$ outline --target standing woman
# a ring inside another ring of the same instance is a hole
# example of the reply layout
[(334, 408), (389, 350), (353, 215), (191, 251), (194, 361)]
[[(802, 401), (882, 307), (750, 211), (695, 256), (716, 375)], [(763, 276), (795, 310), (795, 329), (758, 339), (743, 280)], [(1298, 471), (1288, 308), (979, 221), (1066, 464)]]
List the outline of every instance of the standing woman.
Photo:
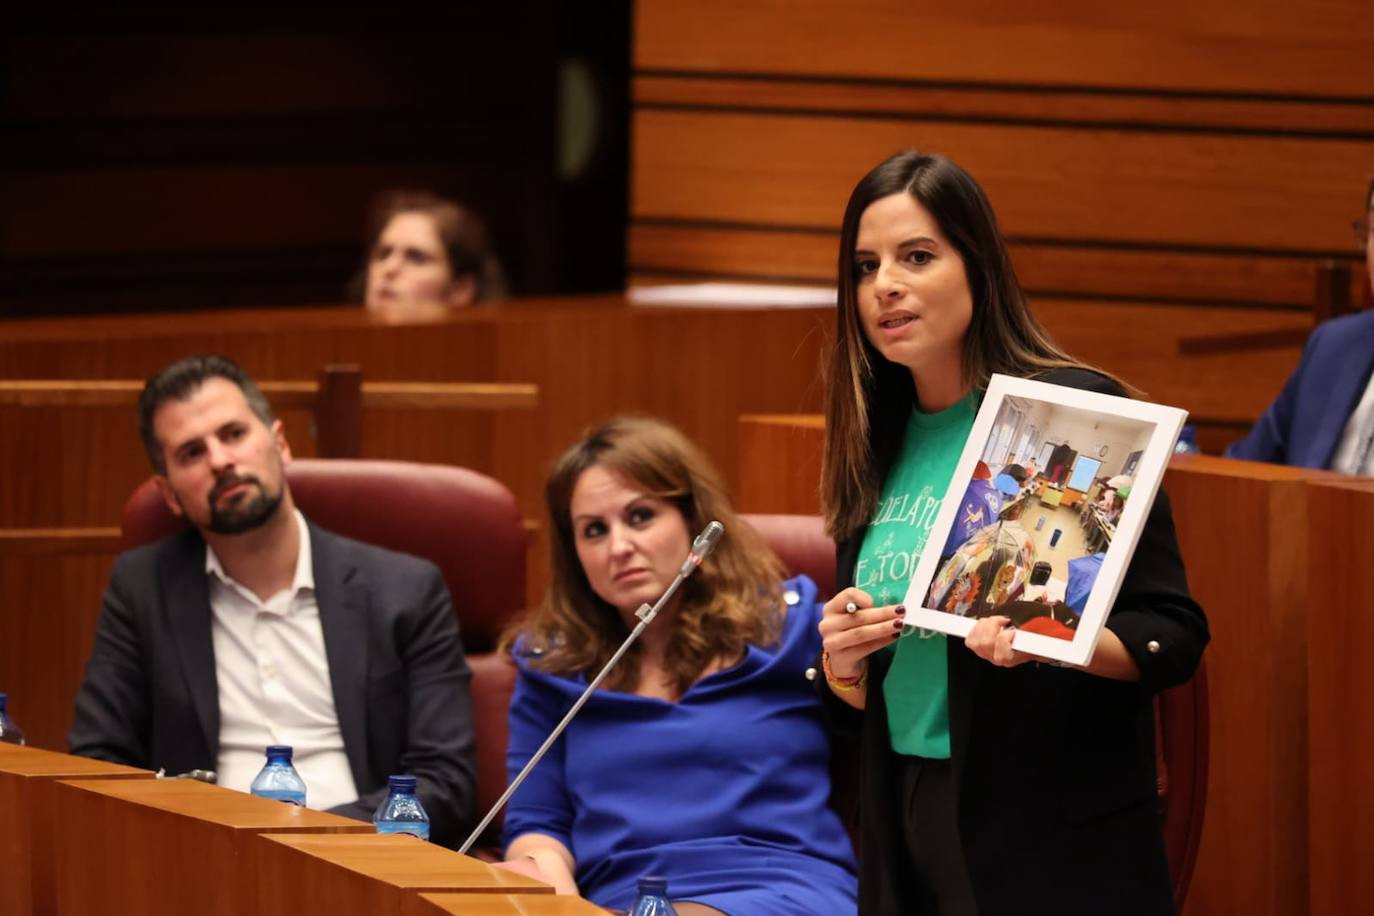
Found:
[(905, 152), (884, 161), (860, 181), (849, 199), (841, 232), (837, 340), (830, 366), (822, 498), (827, 527), (837, 543), (837, 582), (845, 587), (825, 605), (821, 623), (828, 702), (857, 722), (862, 752), (860, 912), (998, 916), (1005, 913), (1166, 914), (1175, 911), (1155, 800), (1152, 696), (1191, 677), (1209, 638), (1205, 616), (1189, 595), (1166, 496), (1160, 491), (1090, 666), (1080, 669), (1045, 664), (1014, 648), (1006, 617), (982, 618), (964, 640), (904, 629), (902, 599), (992, 374), (1002, 373), (1117, 395), (1125, 393), (1115, 380), (1081, 365), (1057, 347), (1026, 306), (990, 205), (974, 178), (943, 156)]

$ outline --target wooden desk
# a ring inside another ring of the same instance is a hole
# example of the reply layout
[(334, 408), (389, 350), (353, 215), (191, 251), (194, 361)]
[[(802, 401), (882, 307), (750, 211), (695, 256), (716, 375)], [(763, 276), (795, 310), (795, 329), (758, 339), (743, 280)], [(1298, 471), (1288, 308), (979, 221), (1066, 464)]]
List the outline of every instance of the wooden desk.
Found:
[(401, 912), (402, 916), (447, 916), (454, 913), (463, 916), (595, 916), (609, 912), (579, 897), (523, 894), (519, 895), (464, 894), (446, 893), (425, 893), (406, 897)]
[(258, 916), (299, 916), (303, 913), (326, 913), (330, 916), (400, 916), (404, 899), (429, 890), (501, 895), (520, 894), (554, 895), (551, 886), (411, 837), (370, 835), (273, 835), (262, 835), (253, 846)]
[(1060, 505), (1065, 499), (1065, 490), (1054, 487), (1048, 484), (1042, 483), (1037, 490), (1037, 496), (1041, 503), (1047, 506), (1056, 507)]
[[(112, 912), (150, 916), (255, 916), (257, 896), (250, 843), (261, 833), (374, 833), (373, 825), (189, 780), (81, 780), (56, 783), (57, 819), (63, 827), (64, 843), (58, 851), (56, 872), (59, 912), (64, 916), (108, 916)], [(297, 912), (323, 912), (310, 907)]]
[[(1185, 916), (1243, 912), (1280, 916), (1308, 911), (1310, 883), (1312, 912), (1353, 913), (1374, 897), (1374, 875), (1361, 864), (1374, 854), (1374, 804), (1364, 799), (1360, 787), (1374, 767), (1374, 710), (1374, 655), (1374, 603), (1359, 572), (1374, 554), (1374, 485), (1327, 472), (1192, 455), (1174, 457), (1164, 478), (1191, 590), (1208, 615), (1213, 640), (1207, 651), (1210, 691), (1210, 758), (1205, 819)], [(804, 417), (790, 427), (784, 417), (742, 420), (740, 436), (760, 465), (746, 472), (757, 477), (789, 475), (789, 464), (819, 454), (824, 432), (816, 417)], [(775, 495), (777, 502), (742, 501), (745, 512), (815, 512), (815, 480)], [(791, 441), (791, 450), (762, 447)], [(1309, 782), (1309, 718), (1312, 744)], [(1309, 700), (1309, 669), (1314, 692)]]
[(1086, 539), (1089, 550), (1094, 553), (1106, 549), (1114, 537), (1115, 531), (1115, 525), (1107, 520), (1101, 509), (1095, 505), (1088, 504), (1082, 519), (1084, 523)]
[(51, 916), (57, 912), (54, 871), (57, 843), (65, 825), (54, 813), (54, 782), (65, 778), (152, 779), (151, 772), (89, 759), (8, 744), (0, 744), (0, 916)]
[(1206, 821), (1185, 916), (1227, 912), (1282, 914), (1307, 912), (1310, 853), (1308, 829), (1308, 767), (1302, 748), (1309, 713), (1308, 670), (1304, 657), (1309, 631), (1309, 526), (1317, 517), (1309, 500), (1312, 482), (1341, 478), (1331, 473), (1199, 456), (1175, 456), (1165, 480), (1193, 595), (1207, 612), (1213, 640), (1208, 648), (1211, 742)]
[[(1311, 615), (1306, 631), (1309, 714), (1307, 740), (1309, 775), (1310, 873), (1310, 916), (1354, 916), (1368, 912), (1374, 896), (1374, 873), (1368, 865), (1374, 857), (1374, 798), (1367, 789), (1374, 770), (1374, 594), (1371, 590), (1370, 563), (1374, 555), (1374, 482), (1347, 479), (1313, 484), (1309, 491), (1308, 531), (1311, 575), (1305, 610)], [(1300, 756), (1302, 735), (1291, 736), (1290, 753)], [(1293, 644), (1292, 651), (1301, 653), (1301, 645)]]

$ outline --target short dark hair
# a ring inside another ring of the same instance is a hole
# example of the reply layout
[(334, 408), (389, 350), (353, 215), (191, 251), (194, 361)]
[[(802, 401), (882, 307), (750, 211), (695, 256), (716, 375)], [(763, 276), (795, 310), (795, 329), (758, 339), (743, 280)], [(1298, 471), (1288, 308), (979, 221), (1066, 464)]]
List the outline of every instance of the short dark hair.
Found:
[(161, 369), (147, 380), (139, 398), (138, 407), (139, 432), (149, 458), (156, 473), (166, 476), (166, 466), (162, 450), (154, 429), (154, 415), (166, 403), (173, 400), (186, 401), (210, 378), (222, 378), (231, 382), (240, 389), (253, 413), (269, 427), (275, 419), (270, 404), (256, 384), (239, 365), (224, 356), (199, 354), (187, 357)]

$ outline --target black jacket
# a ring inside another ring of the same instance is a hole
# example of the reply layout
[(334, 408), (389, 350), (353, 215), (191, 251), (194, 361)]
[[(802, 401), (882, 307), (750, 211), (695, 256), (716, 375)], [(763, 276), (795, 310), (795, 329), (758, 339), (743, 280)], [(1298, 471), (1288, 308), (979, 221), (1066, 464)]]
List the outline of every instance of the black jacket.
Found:
[[(418, 794), (430, 817), (434, 842), (456, 846), (473, 823), (476, 803), (473, 721), (468, 687), (470, 678), (448, 592), (438, 568), (427, 561), (353, 541), (310, 526), (316, 596), (337, 715), (359, 800), (333, 809), (344, 816), (368, 820), (386, 794), (389, 774), (416, 774)], [(219, 711), (204, 540), (190, 530), (118, 556), (108, 585), (69, 740), (72, 753), (176, 774), (195, 769), (215, 769), (218, 752)]]

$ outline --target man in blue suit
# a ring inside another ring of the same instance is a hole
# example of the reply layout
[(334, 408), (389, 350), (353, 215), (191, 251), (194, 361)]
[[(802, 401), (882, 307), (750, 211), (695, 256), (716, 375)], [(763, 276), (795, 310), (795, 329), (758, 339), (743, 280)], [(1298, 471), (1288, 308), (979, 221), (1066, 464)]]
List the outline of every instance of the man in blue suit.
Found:
[[(1230, 457), (1374, 476), (1374, 309), (1331, 320), (1316, 328), (1307, 343), (1300, 363), (1281, 392), (1245, 438), (1231, 445), (1225, 453)], [(1356, 234), (1365, 249), (1369, 279), (1374, 286), (1374, 234), (1369, 231), (1374, 212), (1374, 181), (1365, 196), (1366, 216), (1356, 223)]]

